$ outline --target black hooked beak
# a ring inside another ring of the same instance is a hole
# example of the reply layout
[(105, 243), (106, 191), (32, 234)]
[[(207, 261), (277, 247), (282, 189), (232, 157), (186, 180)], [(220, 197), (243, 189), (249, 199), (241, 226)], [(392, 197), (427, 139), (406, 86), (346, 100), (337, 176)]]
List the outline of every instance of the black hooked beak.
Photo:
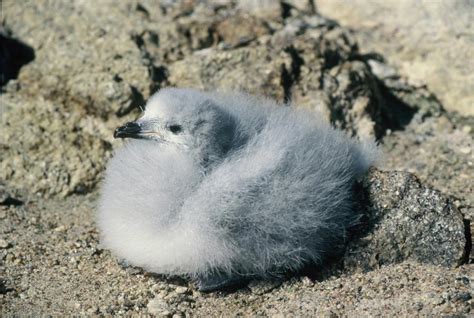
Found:
[(142, 130), (140, 126), (140, 125), (135, 122), (127, 122), (126, 124), (122, 126), (117, 128), (114, 132), (114, 138), (134, 138), (138, 139), (143, 138), (143, 135), (141, 134)]

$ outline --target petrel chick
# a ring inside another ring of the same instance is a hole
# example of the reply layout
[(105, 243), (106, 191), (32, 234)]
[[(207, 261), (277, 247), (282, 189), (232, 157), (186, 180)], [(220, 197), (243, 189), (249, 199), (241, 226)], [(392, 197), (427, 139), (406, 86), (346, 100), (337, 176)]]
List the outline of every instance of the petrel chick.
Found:
[(377, 158), (377, 146), (372, 142), (359, 142), (346, 136), (310, 112), (276, 103), (270, 100), (239, 93), (203, 92), (191, 89), (166, 88), (161, 90), (150, 98), (141, 117), (116, 129), (114, 138), (132, 138), (117, 152), (107, 166), (98, 213), (98, 221), (102, 244), (130, 264), (161, 274), (183, 275), (196, 281), (199, 289), (205, 291), (219, 289), (249, 278), (267, 278), (298, 270), (309, 264), (320, 264), (343, 248), (347, 229), (358, 222), (358, 215), (351, 209), (351, 188), (356, 178), (365, 172)]

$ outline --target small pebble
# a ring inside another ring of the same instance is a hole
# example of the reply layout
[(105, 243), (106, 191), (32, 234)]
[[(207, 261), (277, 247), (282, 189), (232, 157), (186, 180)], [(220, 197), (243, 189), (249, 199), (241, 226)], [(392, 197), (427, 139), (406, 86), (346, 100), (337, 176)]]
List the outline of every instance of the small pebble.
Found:
[(67, 228), (63, 225), (57, 227), (53, 230), (56, 232), (64, 232), (66, 229)]
[(301, 279), (301, 280), (304, 286), (313, 286), (314, 284), (313, 282), (309, 277), (305, 276)]
[(462, 147), (461, 149), (460, 147), (460, 152), (464, 154), (469, 154), (471, 152), (471, 148), (469, 147)]
[(473, 298), (469, 292), (458, 292), (453, 298), (453, 300), (458, 301), (466, 302)]
[(4, 239), (0, 239), (0, 249), (5, 249), (9, 247), (9, 243), (5, 240)]
[(148, 302), (147, 309), (150, 314), (164, 316), (170, 316), (171, 314), (171, 310), (168, 304), (162, 299), (158, 298), (155, 298)]
[(87, 312), (88, 314), (92, 314), (97, 313), (99, 312), (99, 308), (97, 307), (92, 307), (88, 309)]
[(432, 299), (432, 303), (435, 305), (440, 305), (444, 303), (445, 303), (445, 299), (444, 299), (441, 297), (436, 297)]
[(472, 129), (472, 127), (467, 125), (466, 125), (462, 127), (462, 131), (465, 133), (470, 133)]
[(176, 288), (175, 291), (178, 294), (184, 294), (188, 292), (188, 288), (186, 287), (180, 286)]

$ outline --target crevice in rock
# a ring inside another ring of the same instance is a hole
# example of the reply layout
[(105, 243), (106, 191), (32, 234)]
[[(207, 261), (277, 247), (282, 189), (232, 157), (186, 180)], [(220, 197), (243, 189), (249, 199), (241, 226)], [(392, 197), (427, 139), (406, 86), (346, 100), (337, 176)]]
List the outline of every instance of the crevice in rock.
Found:
[(334, 67), (340, 65), (344, 62), (344, 59), (342, 59), (338, 51), (336, 50), (327, 49), (322, 52), (323, 56), (323, 61), (322, 70), (330, 70)]
[(0, 205), (9, 206), (19, 206), (24, 204), (24, 202), (20, 200), (10, 196), (9, 196), (0, 202)]
[(17, 78), (21, 67), (33, 61), (36, 56), (32, 47), (19, 40), (13, 38), (10, 31), (0, 25), (0, 87), (6, 84), (9, 80)]
[(376, 61), (383, 65), (386, 61), (382, 55), (375, 52), (363, 54), (357, 53), (350, 57), (350, 61), (359, 61), (365, 64), (371, 72), (376, 88), (380, 95), (381, 101), (380, 115), (381, 113), (380, 127), (384, 128), (379, 137), (380, 139), (385, 135), (387, 128), (393, 131), (402, 130), (416, 118), (423, 120), (425, 118), (433, 116), (438, 116), (445, 112), (441, 103), (434, 94), (429, 91), (424, 87), (417, 87), (407, 84), (397, 73), (393, 74), (381, 75), (387, 77), (382, 77), (373, 71), (369, 61)]
[(470, 261), (471, 254), (472, 248), (472, 236), (470, 224), (470, 220), (464, 218), (463, 220), (465, 233), (466, 241), (465, 249), (463, 257), (461, 264), (468, 264)]
[(356, 52), (349, 57), (349, 61), (360, 61), (368, 65), (368, 61), (370, 60), (374, 60), (382, 63), (386, 63), (385, 59), (384, 59), (383, 55), (380, 54), (376, 52), (372, 52), (366, 53), (363, 54), (359, 52)]
[(4, 295), (10, 292), (14, 292), (14, 289), (8, 286), (7, 287), (7, 282), (3, 279), (4, 278), (0, 279), (0, 295)]
[(286, 103), (291, 101), (292, 97), (292, 92), (291, 92), (293, 85), (299, 81), (301, 72), (301, 67), (304, 63), (303, 59), (298, 52), (293, 46), (290, 46), (285, 49), (285, 52), (289, 54), (291, 58), (291, 63), (289, 71), (286, 66), (282, 63), (281, 70), (281, 78), (280, 82), (282, 86), (284, 93), (284, 102)]
[(414, 108), (407, 104), (396, 96), (391, 90), (384, 85), (384, 83), (377, 79), (379, 89), (382, 96), (384, 102), (384, 106), (381, 113), (382, 117), (382, 126), (393, 131), (398, 130), (403, 130), (405, 126), (409, 124), (417, 112), (417, 109)]
[(304, 63), (303, 59), (298, 52), (293, 46), (289, 46), (285, 51), (290, 54), (290, 55), (292, 59), (291, 67), (291, 71), (293, 75), (293, 82), (297, 82), (300, 78), (301, 72), (301, 67)]
[(142, 4), (138, 3), (137, 2), (135, 9), (136, 11), (140, 13), (147, 19), (151, 18), (150, 17), (150, 13), (149, 12)]
[(116, 113), (117, 116), (120, 117), (124, 116), (128, 114), (134, 109), (139, 107), (145, 104), (145, 99), (143, 95), (136, 87), (132, 86), (130, 86), (131, 94), (131, 99), (129, 104), (125, 107), (118, 109)]
[(284, 20), (290, 17), (291, 16), (291, 12), (292, 6), (286, 2), (285, 1), (281, 1), (280, 4), (281, 12), (281, 16), (283, 20)]
[(149, 76), (151, 80), (150, 87), (150, 95), (153, 94), (160, 89), (167, 80), (168, 78), (169, 73), (167, 68), (163, 66), (156, 66), (152, 64), (148, 66), (148, 68)]
[(291, 101), (291, 91), (292, 83), (291, 74), (287, 69), (283, 63), (281, 66), (281, 84), (283, 89), (284, 97), (284, 103), (287, 103)]
[(139, 49), (141, 52), (144, 46), (143, 33), (140, 34), (132, 34), (131, 37), (132, 40)]
[(0, 183), (0, 206), (19, 206), (24, 204), (24, 201), (23, 201), (14, 197), (17, 195), (12, 195), (12, 193), (6, 189), (6, 187), (4, 184)]
[(314, 15), (318, 13), (317, 10), (317, 8), (314, 0), (308, 0), (308, 2), (310, 9), (310, 13)]
[[(159, 65), (154, 65), (154, 59), (150, 53), (147, 49), (143, 37), (145, 32), (149, 32), (151, 34), (154, 44), (157, 45), (159, 44), (159, 40), (158, 36), (155, 32), (151, 31), (145, 31), (140, 34), (133, 34), (132, 39), (140, 51), (143, 65), (147, 67), (148, 71), (149, 77), (151, 81), (149, 85), (150, 91), (150, 95), (154, 93), (159, 90), (168, 79), (168, 71), (166, 67)], [(143, 105), (145, 102), (145, 100), (142, 93), (132, 86), (132, 102), (129, 107), (124, 110), (126, 112), (118, 112), (117, 115), (122, 116), (127, 114), (134, 108)]]

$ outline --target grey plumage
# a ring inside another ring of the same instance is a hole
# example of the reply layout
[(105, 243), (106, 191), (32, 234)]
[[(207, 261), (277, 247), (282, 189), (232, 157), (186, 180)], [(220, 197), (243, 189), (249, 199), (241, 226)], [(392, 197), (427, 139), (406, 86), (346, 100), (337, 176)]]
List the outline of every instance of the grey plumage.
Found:
[(116, 152), (107, 169), (99, 207), (98, 219), (102, 244), (119, 257), (126, 259), (129, 263), (157, 273), (185, 275), (204, 280), (222, 276), (228, 278), (250, 275), (258, 276), (277, 275), (289, 270), (297, 270), (308, 263), (321, 263), (325, 257), (343, 246), (347, 228), (359, 219), (351, 208), (351, 188), (355, 179), (367, 170), (377, 157), (377, 148), (373, 142), (359, 142), (334, 129), (310, 112), (280, 105), (270, 100), (243, 94), (210, 93), (187, 89), (167, 88), (157, 93), (148, 101), (143, 117), (116, 130), (116, 137), (129, 137), (141, 139), (128, 142)]

